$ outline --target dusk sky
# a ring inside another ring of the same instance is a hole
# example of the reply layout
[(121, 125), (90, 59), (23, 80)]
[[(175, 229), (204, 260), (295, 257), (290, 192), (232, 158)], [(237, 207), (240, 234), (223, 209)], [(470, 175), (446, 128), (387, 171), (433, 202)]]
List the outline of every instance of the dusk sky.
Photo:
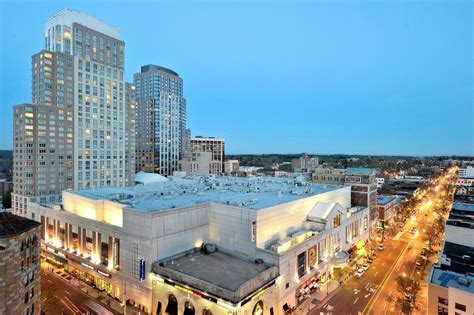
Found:
[(178, 72), (184, 81), (184, 92), (188, 106), (188, 123), (193, 135), (216, 136), (226, 139), (226, 153), (315, 153), (426, 155), (474, 155), (473, 62), (473, 1), (371, 1), (364, 2), (340, 1), (310, 2), (286, 1), (199, 2), (195, 1), (151, 2), (33, 1), (7, 1), (0, 2), (0, 149), (12, 149), (12, 105), (31, 101), (31, 55), (44, 48), (43, 27), (47, 18), (65, 7), (88, 13), (120, 29), (126, 48), (126, 77), (130, 82), (142, 64), (155, 64), (165, 66)]

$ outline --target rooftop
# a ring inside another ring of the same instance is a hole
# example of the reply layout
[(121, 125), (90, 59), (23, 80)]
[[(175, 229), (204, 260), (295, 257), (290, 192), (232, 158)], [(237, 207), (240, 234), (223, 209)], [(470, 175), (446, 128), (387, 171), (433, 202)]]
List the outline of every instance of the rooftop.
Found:
[(165, 262), (158, 263), (153, 264), (153, 272), (170, 279), (192, 285), (195, 289), (225, 298), (233, 302), (235, 302), (253, 292), (275, 278), (278, 274), (276, 267), (263, 263), (258, 264), (253, 261), (244, 259), (219, 251), (208, 254), (204, 254), (198, 251), (197, 252), (185, 254), (180, 257), (166, 260)]
[(397, 200), (397, 202), (400, 202), (402, 198), (400, 196), (394, 195), (379, 195), (377, 198), (377, 204), (380, 205), (385, 205), (393, 201), (393, 200)]
[(442, 254), (451, 261), (449, 264), (442, 264), (442, 269), (464, 274), (468, 272), (474, 273), (474, 248), (467, 246), (453, 243), (449, 242), (445, 242)]
[(474, 293), (474, 277), (468, 276), (451, 271), (444, 270), (438, 267), (434, 267), (431, 274), (430, 281), (432, 283), (445, 288), (450, 288), (448, 287), (456, 288), (460, 290), (469, 292)]
[(373, 175), (375, 172), (375, 170), (371, 168), (368, 168), (357, 167), (353, 168), (347, 168), (346, 170), (346, 174), (349, 175)]
[(11, 237), (22, 234), (27, 231), (40, 225), (40, 223), (20, 216), (18, 216), (8, 212), (0, 212), (0, 238), (4, 238)]
[(474, 204), (472, 203), (466, 203), (458, 202), (454, 202), (453, 206), (452, 207), (453, 210), (469, 211), (470, 212), (472, 211), (474, 214)]
[(90, 189), (76, 189), (69, 192), (95, 200), (110, 200), (124, 204), (131, 208), (148, 212), (189, 206), (211, 202), (257, 210), (289, 202), (342, 188), (342, 186), (317, 184), (306, 182), (299, 177), (272, 177), (264, 176), (247, 178), (205, 175), (199, 176), (195, 175), (182, 178), (171, 177), (169, 181), (157, 182), (131, 187), (106, 187)]
[(45, 33), (49, 29), (58, 25), (71, 25), (74, 23), (80, 24), (94, 30), (121, 41), (120, 34), (118, 29), (92, 16), (85, 13), (67, 8), (61, 10), (49, 18), (48, 19), (45, 24)]
[(146, 65), (141, 67), (141, 73), (143, 73), (151, 71), (161, 71), (171, 75), (178, 76), (179, 78), (179, 74), (176, 72), (172, 70), (161, 66), (150, 64)]

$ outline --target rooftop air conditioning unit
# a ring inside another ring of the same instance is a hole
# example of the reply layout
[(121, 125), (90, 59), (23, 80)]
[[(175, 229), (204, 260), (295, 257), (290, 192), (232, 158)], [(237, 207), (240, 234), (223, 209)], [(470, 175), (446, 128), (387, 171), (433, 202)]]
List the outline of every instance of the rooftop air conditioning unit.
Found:
[(469, 286), (471, 281), (469, 279), (461, 277), (459, 277), (457, 281), (460, 284), (464, 286)]

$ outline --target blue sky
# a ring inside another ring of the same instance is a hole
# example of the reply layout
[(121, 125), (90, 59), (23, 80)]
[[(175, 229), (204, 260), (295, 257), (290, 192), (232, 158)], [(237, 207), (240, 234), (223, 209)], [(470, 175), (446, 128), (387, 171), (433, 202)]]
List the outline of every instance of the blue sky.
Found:
[(126, 45), (126, 68), (128, 81), (145, 64), (152, 63), (168, 67), (178, 72), (184, 78), (184, 92), (188, 102), (188, 123), (193, 135), (208, 135), (226, 138), (226, 153), (321, 153), (428, 155), (453, 154), (474, 155), (473, 62), (473, 5), (471, 1), (317, 1), (311, 2), (285, 1), (207, 1), (142, 2), (84, 1), (3, 1), (0, 6), (0, 148), (9, 149), (12, 145), (12, 105), (31, 101), (31, 55), (43, 49), (43, 27), (45, 19), (66, 6), (88, 13), (119, 28)]

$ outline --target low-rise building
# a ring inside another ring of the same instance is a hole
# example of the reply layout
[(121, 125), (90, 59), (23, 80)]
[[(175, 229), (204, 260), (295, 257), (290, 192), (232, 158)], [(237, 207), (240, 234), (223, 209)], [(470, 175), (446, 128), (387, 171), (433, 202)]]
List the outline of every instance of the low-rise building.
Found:
[(445, 239), (439, 259), (439, 264), (432, 266), (428, 282), (428, 309), (427, 314), (469, 314), (474, 313), (474, 221), (474, 204), (454, 202), (445, 229)]
[(303, 154), (303, 155), (296, 159), (292, 159), (291, 163), (292, 165), (292, 170), (295, 172), (300, 172), (307, 173), (311, 172), (316, 168), (318, 167), (319, 163), (319, 157), (311, 157), (307, 154)]
[(464, 178), (474, 178), (474, 167), (470, 165), (465, 166), (467, 167), (459, 168), (459, 177)]
[(193, 314), (260, 314), (254, 312), (259, 309), (264, 313), (283, 314), (306, 299), (305, 290), (335, 274), (356, 254), (356, 249), (364, 246), (369, 233), (369, 215), (367, 207), (352, 207), (351, 202), (351, 188), (347, 187), (307, 183), (298, 178), (253, 177), (249, 178), (208, 176), (176, 178), (130, 187), (104, 188), (64, 191), (61, 205), (28, 204), (36, 220), (43, 222), (42, 235), (45, 254), (72, 274), (121, 300), (134, 305), (148, 313), (162, 312)]
[(0, 314), (40, 314), (41, 303), (40, 296), (40, 225), (38, 222), (6, 212), (0, 212)]
[(338, 169), (326, 167), (321, 167), (321, 166), (314, 169), (312, 175), (312, 181), (317, 183), (326, 184), (332, 184), (343, 185), (344, 183), (344, 178), (346, 173), (346, 169)]
[(179, 170), (184, 172), (188, 175), (199, 175), (214, 174), (219, 175), (221, 174), (222, 166), (221, 161), (217, 160), (213, 160), (212, 152), (198, 151), (192, 151), (190, 152), (186, 152), (183, 157), (179, 162)]
[(390, 224), (393, 217), (401, 206), (402, 197), (394, 195), (377, 195), (378, 221), (378, 225), (381, 227), (385, 227)]
[(218, 170), (217, 174), (222, 174), (224, 169), (225, 153), (225, 142), (223, 138), (209, 137), (197, 136), (190, 139), (190, 146), (192, 151), (199, 152), (212, 152), (212, 161), (220, 161), (220, 166)]
[(224, 173), (227, 175), (234, 175), (238, 173), (239, 171), (239, 161), (237, 160), (227, 160), (224, 164)]

